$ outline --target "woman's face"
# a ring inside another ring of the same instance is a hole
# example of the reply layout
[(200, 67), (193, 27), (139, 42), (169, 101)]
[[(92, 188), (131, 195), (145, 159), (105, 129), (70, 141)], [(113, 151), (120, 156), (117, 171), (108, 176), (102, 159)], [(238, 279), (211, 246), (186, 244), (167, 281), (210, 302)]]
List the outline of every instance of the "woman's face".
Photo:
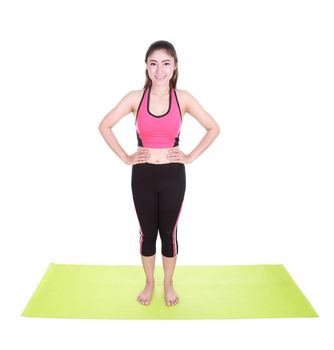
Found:
[(165, 85), (169, 85), (169, 80), (172, 78), (174, 70), (176, 69), (174, 62), (174, 58), (166, 53), (166, 51), (162, 49), (158, 50), (155, 50), (149, 57), (146, 65), (148, 74), (152, 81), (152, 84)]

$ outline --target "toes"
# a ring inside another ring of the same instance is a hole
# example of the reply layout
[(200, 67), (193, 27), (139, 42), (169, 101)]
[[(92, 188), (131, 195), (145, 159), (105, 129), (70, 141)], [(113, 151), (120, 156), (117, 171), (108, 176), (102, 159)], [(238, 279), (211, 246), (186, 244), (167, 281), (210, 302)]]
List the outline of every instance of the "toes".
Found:
[(146, 298), (142, 297), (140, 296), (141, 295), (137, 296), (137, 301), (141, 303), (143, 305), (148, 305), (150, 304), (150, 300)]
[(179, 303), (179, 298), (177, 297), (174, 299), (170, 299), (166, 298), (166, 302), (167, 306), (171, 306), (176, 305)]

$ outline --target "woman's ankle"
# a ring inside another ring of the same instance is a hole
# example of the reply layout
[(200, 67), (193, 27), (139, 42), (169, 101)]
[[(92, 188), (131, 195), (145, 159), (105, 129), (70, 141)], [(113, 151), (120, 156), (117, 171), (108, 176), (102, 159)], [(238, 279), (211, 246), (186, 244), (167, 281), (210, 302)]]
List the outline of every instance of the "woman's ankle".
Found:
[(155, 280), (153, 279), (146, 279), (146, 284), (150, 285), (154, 285), (155, 284)]
[(173, 285), (173, 279), (164, 279), (164, 285)]

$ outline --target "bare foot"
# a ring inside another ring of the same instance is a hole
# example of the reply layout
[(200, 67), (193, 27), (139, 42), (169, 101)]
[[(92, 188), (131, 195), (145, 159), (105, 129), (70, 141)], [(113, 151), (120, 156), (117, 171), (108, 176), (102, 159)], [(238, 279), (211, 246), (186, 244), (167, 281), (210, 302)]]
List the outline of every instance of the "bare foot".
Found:
[(154, 287), (154, 283), (152, 283), (146, 282), (146, 286), (145, 287), (137, 297), (137, 301), (144, 305), (149, 305), (151, 300), (152, 294)]
[(166, 302), (167, 306), (171, 306), (175, 305), (179, 303), (179, 298), (174, 289), (172, 283), (164, 283), (165, 297)]

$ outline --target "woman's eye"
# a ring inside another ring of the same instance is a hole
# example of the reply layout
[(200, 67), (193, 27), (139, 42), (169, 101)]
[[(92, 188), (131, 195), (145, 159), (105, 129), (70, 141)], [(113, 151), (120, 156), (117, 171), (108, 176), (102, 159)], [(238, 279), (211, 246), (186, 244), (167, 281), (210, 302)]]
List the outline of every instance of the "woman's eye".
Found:
[[(171, 64), (167, 62), (164, 64), (169, 65)], [(154, 65), (156, 64), (152, 62), (150, 65)]]

